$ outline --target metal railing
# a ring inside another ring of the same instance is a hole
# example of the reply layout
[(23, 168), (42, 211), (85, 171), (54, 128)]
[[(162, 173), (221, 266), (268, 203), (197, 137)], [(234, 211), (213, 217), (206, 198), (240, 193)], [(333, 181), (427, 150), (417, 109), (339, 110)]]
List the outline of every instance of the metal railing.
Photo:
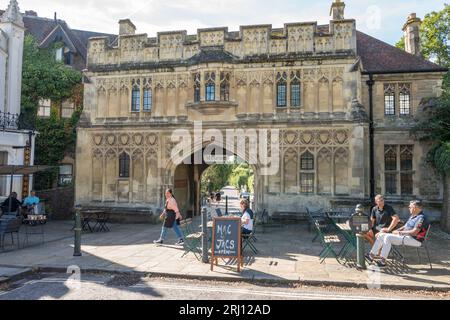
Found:
[(4, 130), (9, 129), (17, 130), (19, 127), (19, 114), (15, 114), (2, 112), (0, 110), (0, 130)]

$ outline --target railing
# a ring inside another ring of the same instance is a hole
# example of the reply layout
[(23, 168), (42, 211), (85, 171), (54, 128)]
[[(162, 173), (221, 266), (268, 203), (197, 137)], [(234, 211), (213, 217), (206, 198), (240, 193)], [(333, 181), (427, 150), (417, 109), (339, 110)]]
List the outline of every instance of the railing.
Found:
[(0, 112), (0, 130), (4, 130), (9, 129), (17, 130), (19, 126), (19, 115), (10, 113)]

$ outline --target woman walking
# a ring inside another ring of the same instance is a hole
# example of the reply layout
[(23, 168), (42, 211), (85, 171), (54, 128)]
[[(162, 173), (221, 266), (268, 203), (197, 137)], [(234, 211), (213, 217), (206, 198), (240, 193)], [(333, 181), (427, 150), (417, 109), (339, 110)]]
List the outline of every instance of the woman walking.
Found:
[(155, 244), (163, 244), (167, 234), (167, 229), (172, 228), (177, 236), (178, 240), (174, 245), (183, 245), (184, 243), (183, 236), (181, 231), (178, 225), (182, 217), (180, 212), (176, 201), (173, 195), (172, 189), (167, 189), (165, 193), (166, 200), (165, 209), (160, 217), (164, 217), (164, 223), (161, 232), (160, 238), (154, 241)]

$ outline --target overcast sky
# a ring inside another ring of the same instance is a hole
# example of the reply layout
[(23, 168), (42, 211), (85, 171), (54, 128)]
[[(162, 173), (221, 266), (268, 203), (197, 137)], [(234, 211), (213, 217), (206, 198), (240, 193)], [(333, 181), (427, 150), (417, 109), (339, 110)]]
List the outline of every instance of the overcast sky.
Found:
[[(316, 21), (320, 24), (326, 24), (329, 20), (329, 11), (332, 0), (172, 0), (23, 0), (18, 0), (21, 11), (32, 10), (36, 11), (40, 17), (53, 18), (54, 12), (57, 12), (58, 18), (66, 21), (71, 28), (108, 33), (118, 33), (118, 19), (130, 18), (137, 27), (137, 33), (147, 33), (149, 37), (154, 37), (158, 31), (187, 30), (189, 34), (196, 34), (197, 28), (216, 27), (228, 26), (229, 31), (238, 31), (240, 25), (261, 24), (272, 24), (274, 28), (282, 27), (284, 23), (295, 22)], [(392, 44), (396, 43), (402, 34), (401, 29), (409, 13), (416, 12), (420, 18), (432, 11), (441, 10), (447, 0), (345, 0), (346, 6), (345, 18), (356, 18), (358, 29), (387, 42)], [(5, 9), (10, 0), (0, 0), (0, 8)]]

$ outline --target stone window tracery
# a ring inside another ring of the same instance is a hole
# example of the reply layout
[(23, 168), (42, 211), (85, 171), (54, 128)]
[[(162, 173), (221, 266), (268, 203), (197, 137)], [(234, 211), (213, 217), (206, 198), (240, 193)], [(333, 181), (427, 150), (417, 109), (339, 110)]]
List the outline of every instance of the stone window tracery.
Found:
[(200, 102), (201, 83), (201, 74), (199, 73), (195, 73), (194, 76), (194, 102)]
[(315, 169), (314, 160), (314, 155), (308, 151), (307, 151), (301, 155), (300, 164), (300, 192), (304, 194), (313, 194), (314, 192)]
[(229, 101), (230, 83), (230, 74), (225, 72), (221, 72), (220, 79), (220, 100), (223, 101)]
[(385, 111), (385, 115), (395, 115), (395, 85), (393, 84), (385, 84), (384, 87), (384, 95)]
[(291, 96), (291, 102), (290, 100), (291, 107), (300, 107), (301, 105), (301, 92), (300, 75), (300, 71), (296, 71), (298, 72), (291, 72), (290, 92)]
[(205, 100), (208, 101), (214, 101), (215, 99), (215, 83), (216, 77), (214, 72), (206, 72), (205, 75)]
[(278, 73), (277, 76), (277, 107), (286, 107), (287, 105), (287, 77), (286, 72), (282, 72), (284, 73)]
[(125, 152), (124, 152), (120, 154), (119, 159), (119, 177), (122, 178), (129, 178), (130, 176), (130, 156)]
[(137, 80), (133, 80), (132, 85), (132, 92), (131, 111), (134, 112), (139, 112), (140, 110), (140, 99), (141, 101), (140, 94), (140, 81), (139, 79)]
[(400, 115), (410, 115), (411, 111), (410, 105), (411, 97), (411, 85), (409, 84), (400, 84), (399, 87), (399, 97)]

